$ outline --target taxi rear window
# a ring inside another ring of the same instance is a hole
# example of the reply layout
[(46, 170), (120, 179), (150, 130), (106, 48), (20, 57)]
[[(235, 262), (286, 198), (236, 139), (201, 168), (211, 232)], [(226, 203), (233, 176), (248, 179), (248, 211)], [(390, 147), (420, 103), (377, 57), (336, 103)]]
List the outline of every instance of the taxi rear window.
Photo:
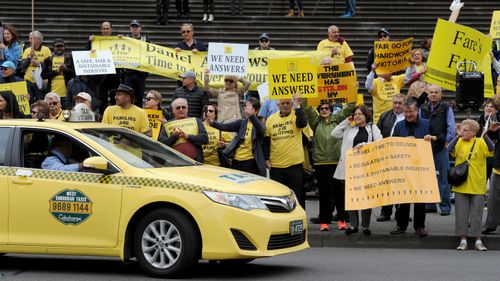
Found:
[(152, 140), (137, 133), (128, 130), (117, 128), (93, 128), (91, 129), (80, 129), (78, 131), (94, 141), (132, 166), (139, 168), (156, 168), (167, 167), (190, 166), (197, 164), (188, 158), (172, 150), (163, 144)]

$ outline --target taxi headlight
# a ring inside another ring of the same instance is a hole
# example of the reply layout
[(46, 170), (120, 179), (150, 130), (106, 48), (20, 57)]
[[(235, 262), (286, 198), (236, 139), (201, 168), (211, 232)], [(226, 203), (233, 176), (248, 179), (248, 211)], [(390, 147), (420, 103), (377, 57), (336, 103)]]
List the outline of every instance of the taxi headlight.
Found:
[(238, 208), (245, 210), (259, 209), (266, 210), (268, 209), (264, 203), (256, 196), (248, 195), (227, 193), (208, 191), (204, 191), (204, 194), (213, 201), (217, 203)]

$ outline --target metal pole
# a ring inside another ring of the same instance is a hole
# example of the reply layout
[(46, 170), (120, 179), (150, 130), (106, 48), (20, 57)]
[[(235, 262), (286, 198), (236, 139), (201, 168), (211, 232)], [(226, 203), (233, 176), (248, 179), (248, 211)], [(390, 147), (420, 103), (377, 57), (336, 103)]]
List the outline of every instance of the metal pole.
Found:
[(31, 3), (32, 4), (31, 7), (31, 16), (32, 14), (31, 21), (31, 31), (34, 31), (34, 1), (36, 0), (32, 0)]

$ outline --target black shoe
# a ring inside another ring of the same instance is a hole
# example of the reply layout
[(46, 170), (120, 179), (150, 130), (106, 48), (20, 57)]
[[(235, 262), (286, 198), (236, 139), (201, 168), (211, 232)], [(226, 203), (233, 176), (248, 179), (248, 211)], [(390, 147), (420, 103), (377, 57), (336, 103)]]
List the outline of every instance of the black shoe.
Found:
[(448, 212), (445, 212), (441, 211), (440, 215), (443, 216), (449, 216), (450, 214), (449, 210)]
[(390, 216), (383, 215), (379, 216), (376, 220), (378, 222), (389, 221), (391, 220)]
[(397, 226), (389, 233), (393, 235), (402, 234), (406, 233), (406, 230), (403, 230), (401, 227)]
[(417, 230), (416, 228), (415, 234), (419, 236), (420, 237), (424, 237), (428, 235), (424, 228), (418, 228)]
[(352, 228), (354, 227), (349, 227), (351, 228), (347, 228), (345, 231), (346, 236), (347, 235), (352, 235), (350, 234), (356, 233), (358, 232), (358, 228), (356, 227)]
[[(309, 218), (309, 222), (313, 224), (318, 224), (322, 223), (320, 221), (319, 215), (318, 217), (313, 217)], [(330, 223), (332, 223), (332, 220), (330, 220)]]
[(482, 230), (482, 234), (487, 235), (494, 233), (496, 230), (497, 229), (486, 228)]
[(369, 236), (371, 235), (371, 231), (367, 228), (364, 228), (362, 231), (364, 235)]

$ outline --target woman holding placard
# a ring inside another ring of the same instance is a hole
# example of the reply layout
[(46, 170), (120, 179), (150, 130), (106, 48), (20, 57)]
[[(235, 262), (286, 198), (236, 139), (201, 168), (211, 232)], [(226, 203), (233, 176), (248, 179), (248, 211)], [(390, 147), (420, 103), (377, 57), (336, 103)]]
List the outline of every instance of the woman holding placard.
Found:
[[(341, 155), (334, 175), (334, 178), (342, 180), (345, 190), (345, 157), (348, 150), (352, 148), (357, 149), (364, 145), (378, 140), (383, 138), (379, 128), (374, 124), (371, 123), (372, 117), (370, 109), (364, 105), (360, 105), (355, 108), (354, 113), (334, 128), (331, 134), (332, 137), (338, 139), (342, 139)], [(348, 235), (358, 232), (359, 220), (359, 213), (358, 209), (353, 211), (348, 211), (351, 226), (345, 230), (345, 234)], [(371, 231), (369, 230), (371, 214), (371, 209), (361, 210), (361, 218), (362, 232), (367, 236), (371, 235)]]

